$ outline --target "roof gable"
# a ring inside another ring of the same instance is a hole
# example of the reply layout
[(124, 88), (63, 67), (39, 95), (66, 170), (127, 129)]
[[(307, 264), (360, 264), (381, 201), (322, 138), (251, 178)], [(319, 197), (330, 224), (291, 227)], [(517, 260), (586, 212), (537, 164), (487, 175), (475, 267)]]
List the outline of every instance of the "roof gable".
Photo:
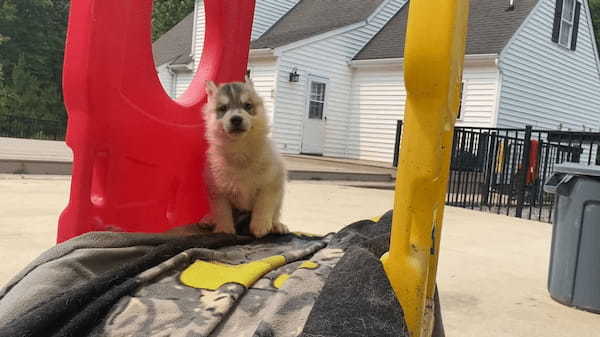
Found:
[(180, 64), (188, 64), (191, 60), (191, 51), (193, 35), (194, 12), (192, 12), (166, 33), (162, 35), (159, 39), (154, 42), (152, 46), (155, 65), (159, 66), (169, 62)]
[[(471, 0), (466, 50), (466, 54), (499, 54), (538, 2), (538, 0), (515, 0), (515, 9), (508, 10), (508, 1), (492, 0)], [(408, 10), (409, 5), (405, 5), (363, 49), (355, 56), (356, 60), (368, 59), (403, 58)]]
[(258, 39), (251, 44), (251, 47), (255, 49), (268, 48), (275, 48), (330, 31), (366, 20), (385, 0), (302, 0), (299, 3)]

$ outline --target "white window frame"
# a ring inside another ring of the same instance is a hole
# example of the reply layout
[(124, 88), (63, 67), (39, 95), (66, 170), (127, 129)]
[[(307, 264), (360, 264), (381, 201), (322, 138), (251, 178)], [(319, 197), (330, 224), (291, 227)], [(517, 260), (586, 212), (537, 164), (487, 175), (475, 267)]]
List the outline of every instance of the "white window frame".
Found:
[[(322, 103), (323, 110), (322, 112), (322, 116), (320, 120), (325, 121), (327, 120), (326, 114), (327, 104), (327, 96), (329, 88), (329, 82), (327, 78), (310, 74), (307, 79), (307, 87), (306, 112), (305, 118), (310, 120), (310, 104), (312, 101)], [(312, 84), (314, 83), (324, 84), (324, 88), (323, 101), (313, 100), (311, 96), (312, 92)]]
[[(565, 13), (567, 13), (567, 5), (570, 0), (563, 0), (563, 6), (561, 14), (561, 18), (558, 42), (559, 45), (566, 48), (570, 48), (572, 42), (574, 27), (574, 21), (575, 11), (577, 0), (572, 0), (571, 16), (570, 20), (567, 18), (565, 18)], [(566, 25), (570, 26), (567, 39), (566, 44), (562, 44), (563, 38), (563, 29)]]

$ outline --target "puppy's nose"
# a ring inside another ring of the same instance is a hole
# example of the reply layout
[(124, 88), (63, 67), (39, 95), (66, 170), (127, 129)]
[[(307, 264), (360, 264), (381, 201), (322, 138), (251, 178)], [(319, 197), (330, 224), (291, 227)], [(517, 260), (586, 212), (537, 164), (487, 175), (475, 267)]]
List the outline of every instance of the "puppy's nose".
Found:
[(237, 127), (241, 126), (243, 119), (242, 121), (242, 117), (238, 116), (234, 116), (230, 119), (230, 123), (235, 127)]

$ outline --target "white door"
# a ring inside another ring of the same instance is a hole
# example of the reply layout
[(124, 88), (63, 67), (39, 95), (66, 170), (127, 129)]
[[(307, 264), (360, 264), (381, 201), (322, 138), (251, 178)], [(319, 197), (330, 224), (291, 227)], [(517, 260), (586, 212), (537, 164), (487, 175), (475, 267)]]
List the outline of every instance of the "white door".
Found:
[(325, 137), (325, 126), (326, 116), (325, 112), (326, 106), (326, 99), (327, 81), (321, 78), (309, 76), (307, 90), (307, 101), (304, 121), (303, 126), (302, 145), (301, 152), (307, 154), (323, 154), (323, 144)]

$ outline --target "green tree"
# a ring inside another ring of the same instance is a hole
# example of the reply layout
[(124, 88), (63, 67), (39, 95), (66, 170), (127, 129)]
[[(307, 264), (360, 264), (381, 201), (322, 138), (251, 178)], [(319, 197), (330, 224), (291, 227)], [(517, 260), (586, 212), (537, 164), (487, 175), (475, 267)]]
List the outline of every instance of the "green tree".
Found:
[(11, 114), (33, 117), (44, 117), (52, 119), (65, 119), (66, 115), (62, 102), (61, 83), (62, 64), (69, 0), (0, 0), (0, 28), (2, 44), (0, 48), (0, 58), (4, 75), (0, 80), (4, 98), (0, 113)]
[(55, 113), (57, 108), (61, 108), (62, 104), (56, 97), (56, 91), (54, 87), (49, 87), (42, 84), (38, 77), (32, 74), (28, 69), (25, 56), (22, 55), (13, 69), (10, 80), (6, 89), (6, 100), (5, 107), (14, 115), (39, 119), (48, 119), (55, 120), (59, 118)]
[[(16, 8), (15, 4), (9, 1), (0, 0), (0, 23), (4, 22), (5, 23), (10, 23), (14, 21), (16, 17)], [(5, 35), (0, 32), (0, 45), (10, 39)]]
[[(66, 121), (66, 114), (62, 100), (62, 69), (68, 14), (69, 0), (0, 0), (0, 115), (12, 115)], [(187, 15), (193, 11), (195, 0), (154, 0), (153, 27), (153, 39), (158, 38)]]
[(195, 0), (154, 0), (153, 23), (152, 39), (154, 41), (170, 29), (193, 11)]
[(589, 4), (592, 17), (592, 21), (596, 40), (597, 45), (600, 50), (600, 0), (589, 0)]
[(5, 112), (7, 107), (8, 101), (8, 91), (6, 86), (4, 83), (4, 77), (2, 69), (2, 65), (0, 63), (0, 116), (4, 110)]

